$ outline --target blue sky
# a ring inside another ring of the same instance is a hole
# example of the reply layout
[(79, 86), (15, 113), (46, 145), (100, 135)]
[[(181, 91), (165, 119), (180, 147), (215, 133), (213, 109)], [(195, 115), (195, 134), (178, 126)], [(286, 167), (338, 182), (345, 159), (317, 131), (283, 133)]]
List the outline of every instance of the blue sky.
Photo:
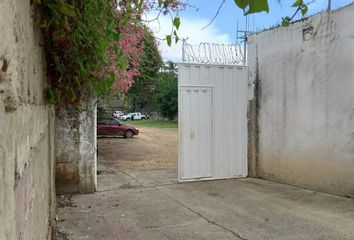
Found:
[[(280, 3), (276, 0), (269, 0), (270, 6), (270, 13), (263, 13), (255, 14), (249, 17), (250, 29), (257, 31), (281, 23), (282, 17), (291, 15), (294, 13), (295, 9), (291, 7), (295, 0), (281, 0)], [(214, 23), (220, 32), (224, 32), (234, 37), (236, 33), (235, 32), (237, 22), (239, 22), (240, 27), (244, 28), (245, 24), (245, 18), (243, 15), (241, 10), (236, 7), (233, 0), (226, 0), (226, 1), (220, 13)], [(190, 8), (186, 11), (181, 13), (181, 17), (198, 17), (210, 19), (214, 16), (222, 0), (190, 0), (190, 4), (198, 8), (198, 12), (195, 8)], [(309, 11), (307, 15), (311, 15), (327, 9), (327, 0), (317, 0), (314, 2), (309, 4)], [(352, 0), (332, 0), (332, 7), (335, 8), (342, 7), (354, 1)], [(297, 18), (301, 17), (299, 13)]]
[[(188, 38), (188, 42), (192, 44), (197, 44), (201, 42), (222, 43), (231, 43), (236, 41), (236, 31), (237, 21), (239, 24), (239, 28), (245, 29), (245, 19), (241, 10), (236, 7), (233, 0), (226, 0), (218, 16), (213, 23), (208, 28), (201, 30), (204, 26), (208, 24), (215, 14), (222, 0), (189, 0), (190, 5), (194, 6), (180, 13), (181, 25), (179, 34), (181, 38)], [(295, 9), (290, 7), (295, 0), (280, 0), (280, 4), (278, 0), (269, 0), (270, 6), (270, 12), (254, 14), (249, 17), (249, 30), (259, 31), (281, 23), (282, 17), (290, 16), (294, 13)], [(181, 44), (173, 45), (171, 48), (167, 47), (165, 42), (160, 42), (160, 49), (165, 60), (173, 60), (177, 62), (181, 60)], [(167, 17), (165, 18), (161, 17), (159, 23), (151, 23), (150, 26), (158, 37), (162, 38), (171, 31), (171, 20)], [(327, 9), (327, 0), (316, 0), (309, 4), (309, 10), (307, 15), (312, 15)], [(353, 2), (354, 0), (332, 0), (332, 10), (341, 7)], [(296, 17), (300, 19), (300, 15)], [(312, 0), (306, 1), (311, 2)]]

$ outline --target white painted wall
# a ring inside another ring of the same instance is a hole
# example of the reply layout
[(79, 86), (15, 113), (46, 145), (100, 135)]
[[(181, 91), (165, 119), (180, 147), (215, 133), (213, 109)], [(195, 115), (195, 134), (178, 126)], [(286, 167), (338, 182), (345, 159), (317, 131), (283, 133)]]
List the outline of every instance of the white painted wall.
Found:
[[(180, 171), (179, 176), (180, 180), (201, 179), (215, 179), (239, 177), (243, 177), (247, 176), (247, 67), (235, 66), (195, 64), (190, 64), (184, 63), (179, 65), (179, 118), (180, 140)], [(208, 161), (212, 161), (212, 173), (210, 177), (209, 165)], [(195, 97), (205, 93), (205, 102), (201, 98)], [(204, 111), (204, 117), (211, 119), (198, 118)], [(200, 172), (199, 177), (196, 168), (199, 168)], [(209, 149), (204, 147), (210, 145)], [(211, 129), (206, 129), (209, 125)], [(187, 90), (192, 91), (188, 94)], [(211, 111), (210, 115), (207, 111)], [(203, 166), (205, 163), (207, 167)]]
[(287, 27), (280, 27), (251, 35), (248, 40), (249, 46), (249, 58), (250, 80), (254, 82), (259, 81), (259, 113), (258, 172), (261, 177), (282, 182), (298, 185), (322, 191), (354, 197), (354, 4), (329, 13), (318, 14), (308, 19), (294, 23)]

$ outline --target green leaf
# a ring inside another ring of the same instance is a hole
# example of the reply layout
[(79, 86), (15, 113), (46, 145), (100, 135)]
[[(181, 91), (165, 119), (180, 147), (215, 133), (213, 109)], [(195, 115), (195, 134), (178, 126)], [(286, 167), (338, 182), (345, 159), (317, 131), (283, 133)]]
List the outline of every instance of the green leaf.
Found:
[(244, 9), (246, 8), (248, 4), (248, 0), (234, 0), (235, 3), (239, 8)]
[(179, 17), (175, 17), (173, 20), (173, 24), (176, 28), (178, 30), (180, 26), (181, 22)]
[(177, 44), (179, 40), (179, 38), (177, 32), (178, 31), (174, 31), (173, 33), (175, 38), (175, 43)]
[(308, 6), (307, 5), (303, 5), (303, 6), (301, 10), (302, 15), (304, 16), (307, 12), (308, 10)]
[(58, 41), (57, 40), (65, 38), (65, 33), (63, 29), (59, 29), (54, 31), (53, 30), (52, 36), (54, 41)]
[(284, 20), (283, 20), (281, 24), (281, 25), (285, 27), (289, 26), (289, 22), (288, 22)]
[(290, 22), (290, 17), (286, 16), (288, 17), (283, 18), (283, 20), (281, 24), (281, 25), (285, 27), (289, 26)]
[(246, 15), (249, 14), (260, 12), (264, 11), (268, 13), (269, 11), (269, 9), (268, 0), (248, 0), (248, 4), (249, 8), (247, 12), (246, 11)]
[[(80, 81), (78, 77), (74, 77), (74, 82), (77, 84), (75, 85), (81, 87), (81, 85)], [(83, 68), (82, 64), (81, 67), (82, 68)]]
[(109, 29), (107, 30), (114, 30), (114, 29), (116, 26), (114, 22), (115, 21), (110, 21), (107, 28)]
[(137, 9), (137, 11), (140, 12), (143, 6), (144, 1), (138, 1), (137, 5), (136, 3)]
[(301, 7), (299, 6), (303, 5), (303, 0), (296, 0), (296, 2), (291, 6), (294, 7)]
[(69, 100), (74, 101), (76, 97), (77, 97), (73, 88), (69, 87), (66, 92), (68, 99), (71, 99)]
[(166, 35), (166, 39), (168, 46), (172, 47), (171, 46), (172, 42), (172, 36), (170, 35)]
[(119, 57), (123, 55), (120, 49), (115, 45), (114, 44), (113, 49), (114, 51), (117, 56)]
[(103, 38), (98, 42), (97, 47), (98, 45), (98, 50), (102, 52), (105, 51), (106, 51), (107, 47), (108, 49), (108, 44), (109, 44), (107, 40)]
[(61, 4), (59, 9), (61, 13), (67, 16), (74, 17), (76, 16), (76, 14), (74, 6), (71, 5), (66, 3), (62, 3), (64, 4)]
[(113, 72), (109, 72), (109, 74), (108, 74), (110, 78), (110, 80), (114, 81), (115, 77), (115, 73)]
[(47, 31), (50, 26), (50, 22), (45, 19), (44, 19), (40, 25), (40, 27), (46, 31)]
[(54, 104), (58, 102), (59, 102), (60, 98), (60, 93), (58, 89), (55, 89), (49, 88), (45, 90), (45, 97), (48, 103), (50, 104)]
[(120, 59), (118, 63), (118, 67), (121, 69), (126, 70), (128, 67), (128, 59), (124, 56), (122, 55), (120, 58)]
[(120, 39), (120, 33), (119, 33), (114, 29), (113, 28), (112, 33), (113, 38), (115, 41), (119, 41)]

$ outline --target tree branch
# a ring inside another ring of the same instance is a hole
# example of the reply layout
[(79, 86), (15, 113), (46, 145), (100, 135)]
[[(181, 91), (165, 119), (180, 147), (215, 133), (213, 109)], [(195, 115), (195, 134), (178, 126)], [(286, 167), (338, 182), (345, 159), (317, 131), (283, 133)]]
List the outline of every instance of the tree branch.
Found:
[(226, 0), (223, 0), (220, 5), (215, 15), (211, 21), (204, 27), (201, 29), (203, 30), (212, 24), (218, 15), (219, 15), (220, 11)]

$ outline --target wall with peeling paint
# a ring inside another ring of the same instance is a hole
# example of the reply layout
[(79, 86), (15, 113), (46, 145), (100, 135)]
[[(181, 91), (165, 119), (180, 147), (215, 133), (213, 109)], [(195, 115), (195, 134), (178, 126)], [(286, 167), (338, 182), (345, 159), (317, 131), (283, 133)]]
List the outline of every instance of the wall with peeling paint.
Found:
[(43, 98), (43, 92), (45, 88), (45, 59), (43, 49), (43, 41), (41, 33), (38, 27), (38, 17), (34, 8), (28, 0), (0, 0), (0, 29), (1, 33), (0, 56), (0, 184), (0, 240), (27, 239), (51, 239), (55, 213), (54, 162), (54, 108), (46, 105)]
[(253, 174), (264, 178), (349, 197), (354, 197), (354, 24), (354, 3), (344, 8), (327, 13), (318, 14), (305, 20), (294, 23), (287, 27), (280, 27), (251, 35), (248, 40), (249, 46), (249, 57), (250, 83), (257, 87), (256, 100), (251, 106), (257, 106), (253, 120), (258, 122), (258, 137), (252, 143), (258, 154), (253, 156), (251, 160)]

